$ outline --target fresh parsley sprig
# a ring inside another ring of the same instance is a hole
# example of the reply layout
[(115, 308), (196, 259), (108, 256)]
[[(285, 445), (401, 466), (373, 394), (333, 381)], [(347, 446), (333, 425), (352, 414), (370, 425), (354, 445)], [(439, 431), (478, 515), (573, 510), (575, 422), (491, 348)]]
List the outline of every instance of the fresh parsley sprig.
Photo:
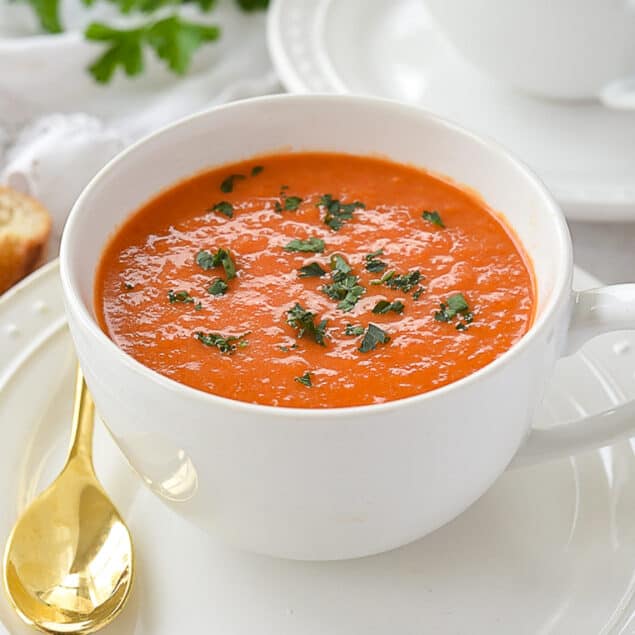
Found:
[[(121, 29), (99, 22), (91, 23), (84, 32), (86, 40), (105, 43), (106, 49), (88, 69), (98, 83), (108, 83), (119, 67), (129, 77), (139, 76), (144, 71), (144, 51), (149, 48), (176, 74), (181, 75), (188, 70), (194, 53), (204, 44), (215, 41), (220, 37), (221, 32), (219, 26), (183, 20), (176, 14), (158, 19), (150, 18), (146, 23), (131, 29)], [(215, 6), (217, 0), (107, 0), (125, 15), (138, 11), (149, 16), (165, 7), (177, 7), (187, 4), (195, 4), (202, 12), (207, 12)], [(60, 0), (26, 0), (35, 13), (42, 28), (46, 33), (57, 34), (65, 31), (60, 16)], [(241, 10), (249, 12), (268, 8), (268, 0), (235, 0)], [(99, 0), (83, 0), (83, 5), (92, 6)]]

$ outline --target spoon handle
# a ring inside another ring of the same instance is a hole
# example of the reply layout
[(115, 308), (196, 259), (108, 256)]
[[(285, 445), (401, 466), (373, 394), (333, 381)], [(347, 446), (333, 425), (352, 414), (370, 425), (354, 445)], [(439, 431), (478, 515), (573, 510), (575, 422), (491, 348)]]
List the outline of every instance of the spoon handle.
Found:
[(68, 459), (78, 459), (83, 461), (89, 465), (90, 469), (94, 471), (92, 457), (92, 452), (94, 421), (94, 413), (95, 411), (93, 399), (84, 380), (81, 369), (78, 364), (77, 370), (75, 394), (72, 424), (71, 440)]

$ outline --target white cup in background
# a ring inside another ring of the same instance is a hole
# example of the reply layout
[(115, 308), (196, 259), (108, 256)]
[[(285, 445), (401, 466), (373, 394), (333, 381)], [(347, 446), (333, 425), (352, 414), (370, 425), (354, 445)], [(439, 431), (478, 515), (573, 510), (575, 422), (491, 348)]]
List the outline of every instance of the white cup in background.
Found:
[(635, 108), (635, 0), (425, 0), (428, 9), (443, 32), (465, 59), (488, 74), (506, 84), (537, 96), (561, 99), (579, 99), (600, 98), (605, 105), (616, 108)]

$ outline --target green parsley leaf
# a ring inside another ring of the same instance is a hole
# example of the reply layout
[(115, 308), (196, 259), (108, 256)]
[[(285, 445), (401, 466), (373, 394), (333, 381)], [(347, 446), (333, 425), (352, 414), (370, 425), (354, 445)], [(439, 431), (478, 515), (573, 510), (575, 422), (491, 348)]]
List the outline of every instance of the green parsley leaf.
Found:
[(396, 271), (394, 270), (390, 270), (383, 275), (381, 279), (375, 279), (370, 281), (371, 286), (372, 285), (380, 285), (385, 283), (389, 281), (392, 277), (396, 275)]
[(357, 201), (347, 204), (343, 204), (337, 199), (333, 199), (332, 194), (324, 194), (319, 200), (315, 207), (325, 207), (326, 213), (323, 222), (335, 231), (339, 230), (343, 225), (345, 221), (353, 219), (353, 212), (357, 209), (366, 207), (362, 202)]
[(211, 207), (209, 211), (218, 212), (224, 215), (229, 218), (233, 218), (233, 207), (228, 201), (222, 201)]
[(119, 66), (129, 76), (139, 75), (144, 69), (143, 50), (146, 45), (152, 48), (158, 57), (164, 61), (171, 71), (180, 75), (185, 73), (189, 67), (194, 52), (204, 43), (218, 39), (221, 30), (216, 26), (193, 23), (174, 15), (131, 29), (118, 29), (99, 22), (91, 23), (84, 32), (87, 40), (104, 42), (109, 44), (103, 54), (88, 68), (97, 82), (108, 83)]
[(269, 0), (236, 0), (241, 9), (248, 12), (267, 9), (269, 4)]
[(301, 203), (302, 203), (303, 199), (297, 196), (293, 196), (284, 198), (284, 209), (290, 211), (296, 211)]
[(299, 273), (299, 277), (320, 277), (328, 273), (317, 262), (313, 262), (298, 269)]
[(338, 254), (334, 254), (331, 258), (331, 266), (333, 270), (332, 279), (332, 283), (322, 287), (322, 291), (330, 298), (339, 301), (337, 307), (346, 312), (351, 311), (365, 292), (365, 289), (359, 283), (359, 279), (352, 271), (352, 269), (343, 257)]
[(312, 387), (312, 382), (311, 377), (312, 373), (308, 371), (307, 371), (300, 377), (295, 377), (294, 380), (295, 381), (307, 387)]
[(321, 346), (326, 346), (325, 340), (327, 320), (325, 319), (321, 321), (316, 325), (315, 322), (315, 314), (305, 309), (297, 302), (291, 309), (287, 311), (288, 318), (287, 323), (298, 331), (297, 336), (301, 338), (306, 335), (307, 337), (312, 338)]
[(217, 277), (213, 282), (207, 289), (208, 293), (214, 296), (224, 295), (227, 291), (228, 287), (227, 283), (223, 280)]
[(49, 33), (59, 33), (63, 31), (59, 16), (59, 0), (27, 0), (36, 14), (43, 30)]
[(402, 313), (405, 307), (405, 306), (401, 301), (397, 300), (392, 303), (386, 300), (379, 300), (376, 304), (372, 310), (373, 313), (378, 314), (385, 314), (391, 311), (398, 313)]
[(248, 336), (252, 332), (247, 332), (238, 336), (225, 336), (218, 333), (212, 333), (196, 332), (194, 337), (203, 344), (210, 347), (216, 347), (222, 354), (231, 354), (236, 350), (237, 346), (243, 348), (249, 344), (244, 338)]
[(229, 250), (220, 247), (215, 254), (213, 254), (206, 250), (202, 250), (197, 253), (196, 260), (197, 264), (204, 270), (209, 270), (219, 266), (223, 267), (228, 280), (232, 279), (236, 277), (236, 268)]
[(358, 336), (364, 334), (364, 327), (360, 325), (347, 324), (345, 328), (344, 334), (347, 336)]
[(423, 211), (422, 216), (424, 219), (441, 228), (446, 228), (438, 212), (436, 211)]
[(377, 273), (382, 271), (386, 269), (388, 265), (384, 262), (378, 259), (378, 256), (383, 255), (383, 249), (380, 249), (365, 256), (366, 264), (366, 270), (370, 272)]
[(312, 237), (305, 240), (294, 239), (287, 244), (284, 248), (285, 251), (292, 252), (323, 252), (325, 245), (323, 239)]
[(394, 274), (384, 281), (384, 284), (390, 288), (399, 290), (405, 293), (410, 292), (420, 281), (423, 277), (418, 270), (413, 270), (406, 274), (396, 275)]
[(378, 344), (387, 344), (390, 340), (390, 336), (380, 328), (374, 324), (370, 323), (359, 348), (358, 349), (360, 352), (365, 353), (374, 350)]
[(188, 291), (182, 290), (176, 291), (170, 290), (168, 293), (168, 299), (170, 304), (179, 303), (194, 303), (194, 298), (190, 295)]
[(202, 304), (201, 302), (197, 302), (194, 307), (196, 311), (202, 310)]
[(230, 193), (233, 191), (236, 180), (243, 180), (247, 177), (241, 174), (232, 174), (225, 178), (221, 183), (220, 188), (222, 192), (226, 193)]
[(251, 175), (252, 177), (256, 176), (261, 173), (264, 169), (264, 166), (260, 165), (257, 165), (252, 167), (251, 171)]
[(417, 301), (424, 292), (425, 292), (425, 288), (421, 286), (420, 286), (413, 292), (412, 296), (413, 300)]
[(456, 329), (460, 331), (466, 330), (468, 324), (473, 323), (473, 315), (465, 298), (461, 293), (457, 293), (448, 297), (446, 303), (440, 303), (440, 310), (434, 313), (434, 320), (441, 322), (451, 322), (457, 315), (462, 317), (462, 321), (457, 322)]

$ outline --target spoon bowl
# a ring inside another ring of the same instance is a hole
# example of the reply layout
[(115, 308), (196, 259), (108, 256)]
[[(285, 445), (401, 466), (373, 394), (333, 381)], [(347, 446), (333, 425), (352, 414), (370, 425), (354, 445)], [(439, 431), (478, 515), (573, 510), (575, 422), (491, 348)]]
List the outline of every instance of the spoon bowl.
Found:
[(108, 624), (124, 607), (132, 587), (134, 554), (132, 540), (127, 526), (95, 476), (92, 459), (92, 441), (94, 406), (80, 371), (78, 371), (71, 446), (66, 464), (59, 476), (26, 510), (15, 525), (7, 543), (4, 561), (4, 582), (9, 598), (19, 615), (25, 622), (46, 632), (61, 633), (91, 633)]

